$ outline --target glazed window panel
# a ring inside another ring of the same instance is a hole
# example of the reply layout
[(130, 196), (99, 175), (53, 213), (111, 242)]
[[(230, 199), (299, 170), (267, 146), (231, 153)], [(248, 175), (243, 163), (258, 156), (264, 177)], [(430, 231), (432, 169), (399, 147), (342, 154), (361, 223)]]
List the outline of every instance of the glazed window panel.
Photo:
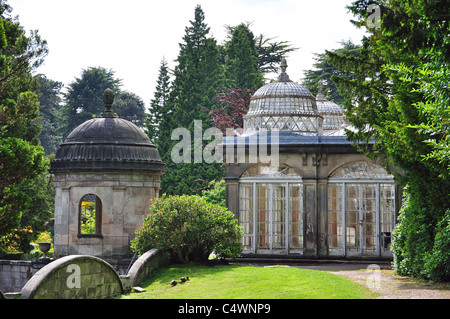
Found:
[[(328, 247), (330, 252), (335, 251), (344, 251), (348, 254), (354, 255), (363, 254), (371, 255), (376, 254), (390, 253), (390, 247), (392, 232), (396, 222), (395, 203), (395, 183), (388, 181), (381, 181), (371, 182), (367, 181), (357, 182), (350, 181), (338, 182), (331, 180), (328, 185)], [(339, 239), (341, 238), (346, 240), (343, 242)]]
[(377, 198), (376, 193), (377, 184), (361, 184), (360, 188), (362, 199), (362, 205), (361, 210), (360, 223), (362, 223), (362, 249), (367, 252), (372, 251), (376, 251), (377, 245), (376, 238), (377, 240), (376, 221), (376, 202)]
[(345, 199), (346, 221), (346, 244), (347, 250), (352, 251), (358, 251), (360, 247), (360, 240), (359, 217), (359, 184), (346, 184), (345, 189), (345, 193), (346, 197)]
[(289, 231), (290, 244), (289, 242), (290, 249), (303, 249), (303, 189), (302, 184), (289, 184), (289, 208), (290, 232)]
[(392, 184), (380, 184), (380, 218), (381, 240), (381, 248), (383, 252), (390, 251), (392, 238), (392, 232), (394, 228), (396, 222), (395, 217), (395, 186)]
[(241, 184), (240, 187), (240, 201), (239, 206), (240, 208), (239, 219), (240, 226), (244, 227), (243, 228), (243, 249), (252, 249), (253, 247), (254, 220), (253, 215), (253, 184)]
[(239, 221), (244, 230), (244, 239), (243, 237), (244, 250), (249, 251), (265, 253), (287, 253), (290, 249), (295, 253), (301, 253), (300, 251), (303, 247), (303, 196), (301, 183), (293, 183), (279, 181), (273, 182), (268, 181), (260, 182), (255, 181), (251, 182), (240, 182), (239, 217)]
[(270, 184), (257, 184), (257, 211), (258, 225), (257, 229), (258, 233), (258, 240), (257, 244), (259, 249), (270, 249), (270, 188)]
[(328, 246), (331, 251), (339, 250), (343, 250), (343, 243), (342, 214), (342, 184), (329, 184), (328, 189)]
[(271, 218), (272, 226), (272, 248), (277, 249), (282, 249), (286, 247), (286, 209), (286, 194), (285, 185), (272, 184), (272, 214)]

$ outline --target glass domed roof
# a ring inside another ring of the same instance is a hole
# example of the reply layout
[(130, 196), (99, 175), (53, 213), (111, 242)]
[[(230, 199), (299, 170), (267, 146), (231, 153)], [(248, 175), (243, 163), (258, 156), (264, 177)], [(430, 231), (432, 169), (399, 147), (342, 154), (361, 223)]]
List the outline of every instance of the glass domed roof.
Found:
[(286, 60), (283, 59), (281, 66), (282, 71), (277, 80), (277, 81), (264, 85), (255, 92), (251, 99), (248, 112), (244, 119), (244, 134), (265, 130), (269, 131), (274, 130), (283, 131), (300, 132), (306, 135), (321, 135), (323, 117), (319, 114), (314, 96), (303, 86), (290, 80), (286, 72), (287, 65)]
[[(318, 86), (319, 92), (316, 97), (316, 104), (320, 115), (323, 116), (324, 121), (323, 124), (323, 130), (325, 131), (334, 130), (338, 130), (347, 124), (343, 113), (343, 108), (339, 105), (326, 99), (325, 95), (323, 93), (323, 83), (320, 79)], [(327, 134), (327, 132), (324, 133)]]

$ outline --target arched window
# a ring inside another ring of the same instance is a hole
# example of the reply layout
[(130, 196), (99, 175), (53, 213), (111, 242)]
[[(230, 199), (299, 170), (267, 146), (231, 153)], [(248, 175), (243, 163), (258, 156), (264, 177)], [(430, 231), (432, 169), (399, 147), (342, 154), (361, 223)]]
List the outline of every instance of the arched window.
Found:
[(101, 225), (102, 205), (101, 201), (99, 197), (93, 194), (87, 194), (80, 199), (79, 212), (79, 235), (94, 236), (101, 235)]
[(382, 166), (366, 162), (355, 162), (340, 168), (331, 174), (328, 183), (328, 246), (330, 254), (349, 255), (379, 255), (390, 254), (391, 234), (396, 222), (395, 207), (395, 185), (394, 178)]
[(241, 176), (239, 187), (239, 222), (244, 230), (243, 243), (244, 253), (275, 254), (302, 253), (303, 245), (303, 187), (300, 175), (291, 167), (285, 164), (277, 165), (269, 165), (259, 164), (251, 167)]

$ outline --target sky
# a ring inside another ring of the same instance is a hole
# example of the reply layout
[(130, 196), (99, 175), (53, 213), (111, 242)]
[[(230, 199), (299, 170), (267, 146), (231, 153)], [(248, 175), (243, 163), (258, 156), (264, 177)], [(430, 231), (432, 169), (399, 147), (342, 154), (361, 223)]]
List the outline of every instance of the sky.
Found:
[[(163, 57), (167, 60), (170, 68), (174, 68), (185, 29), (194, 18), (195, 5), (200, 5), (205, 13), (205, 21), (210, 28), (210, 33), (220, 45), (226, 38), (226, 25), (235, 26), (243, 22), (250, 22), (252, 32), (256, 35), (262, 34), (278, 41), (287, 41), (298, 49), (287, 56), (288, 67), (287, 71), (292, 81), (301, 82), (304, 71), (313, 68), (314, 54), (341, 47), (338, 42), (349, 39), (359, 44), (365, 32), (349, 22), (354, 18), (345, 7), (353, 0), (172, 0), (38, 0), (8, 0), (7, 2), (13, 9), (12, 16), (18, 16), (20, 24), (28, 31), (37, 29), (42, 38), (47, 39), (49, 52), (43, 64), (35, 72), (44, 74), (50, 79), (62, 82), (66, 86), (81, 76), (82, 70), (92, 67), (103, 67), (114, 71), (116, 77), (122, 80), (122, 89), (135, 93), (142, 98), (147, 108), (153, 97), (161, 61)], [(273, 79), (277, 75), (268, 75)]]

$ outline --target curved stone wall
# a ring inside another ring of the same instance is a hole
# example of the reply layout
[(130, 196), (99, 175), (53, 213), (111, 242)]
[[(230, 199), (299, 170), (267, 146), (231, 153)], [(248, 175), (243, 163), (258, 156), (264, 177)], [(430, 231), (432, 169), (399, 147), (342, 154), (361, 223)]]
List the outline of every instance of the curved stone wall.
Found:
[(168, 264), (170, 260), (169, 254), (161, 250), (156, 249), (152, 249), (143, 254), (133, 265), (128, 272), (129, 277), (130, 275), (131, 286), (136, 286), (146, 279), (151, 272), (156, 269), (160, 267)]
[(58, 259), (39, 270), (27, 283), (22, 290), (22, 299), (100, 299), (111, 298), (123, 293), (123, 287), (119, 276), (112, 266), (101, 259), (93, 256), (77, 255), (73, 255)]

